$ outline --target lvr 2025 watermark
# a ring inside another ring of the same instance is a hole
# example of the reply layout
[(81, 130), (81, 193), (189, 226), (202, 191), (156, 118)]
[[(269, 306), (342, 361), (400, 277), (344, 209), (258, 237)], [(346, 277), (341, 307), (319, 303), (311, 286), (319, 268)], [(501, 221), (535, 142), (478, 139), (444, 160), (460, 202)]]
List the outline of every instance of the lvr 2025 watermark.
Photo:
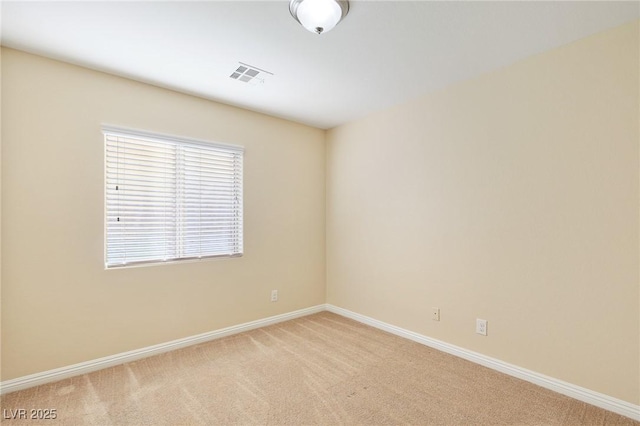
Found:
[(3, 409), (2, 418), (7, 420), (22, 419), (52, 420), (57, 418), (57, 409), (31, 409), (17, 408), (15, 409)]

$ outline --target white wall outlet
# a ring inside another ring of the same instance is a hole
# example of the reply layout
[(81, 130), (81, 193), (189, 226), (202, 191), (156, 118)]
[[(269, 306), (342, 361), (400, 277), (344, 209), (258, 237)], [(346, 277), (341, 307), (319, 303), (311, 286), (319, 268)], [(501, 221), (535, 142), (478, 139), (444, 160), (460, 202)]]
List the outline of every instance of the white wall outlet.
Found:
[(432, 307), (432, 320), (436, 321), (440, 321), (440, 309), (436, 307)]
[(271, 293), (271, 299), (270, 297), (271, 302), (277, 302), (278, 300), (278, 290), (272, 290)]
[(481, 319), (476, 319), (476, 333), (482, 335), (486, 336), (487, 334), (487, 320)]

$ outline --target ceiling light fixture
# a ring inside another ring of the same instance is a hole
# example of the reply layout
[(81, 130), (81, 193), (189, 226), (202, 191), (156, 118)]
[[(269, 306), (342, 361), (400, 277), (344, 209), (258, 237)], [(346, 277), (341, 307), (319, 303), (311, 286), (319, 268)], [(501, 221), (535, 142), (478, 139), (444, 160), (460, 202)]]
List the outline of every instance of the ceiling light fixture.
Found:
[(347, 14), (349, 10), (349, 3), (345, 0), (291, 0), (289, 7), (291, 15), (305, 28), (311, 32), (321, 34), (329, 31), (337, 25)]

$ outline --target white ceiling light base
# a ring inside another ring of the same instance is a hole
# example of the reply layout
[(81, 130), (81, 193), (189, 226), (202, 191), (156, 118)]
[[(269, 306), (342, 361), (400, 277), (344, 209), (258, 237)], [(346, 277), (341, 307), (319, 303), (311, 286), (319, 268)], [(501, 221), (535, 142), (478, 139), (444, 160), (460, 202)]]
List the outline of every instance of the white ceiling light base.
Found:
[(305, 28), (311, 32), (318, 34), (326, 33), (335, 27), (347, 14), (349, 10), (349, 3), (345, 0), (291, 0), (289, 7), (291, 15)]

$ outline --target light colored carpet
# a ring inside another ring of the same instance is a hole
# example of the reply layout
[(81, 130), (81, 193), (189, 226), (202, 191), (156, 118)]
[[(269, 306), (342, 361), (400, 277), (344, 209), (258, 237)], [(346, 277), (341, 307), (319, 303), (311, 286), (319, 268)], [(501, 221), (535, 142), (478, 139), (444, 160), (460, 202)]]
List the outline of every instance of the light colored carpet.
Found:
[[(65, 424), (92, 425), (223, 425), (227, 424), (306, 425), (326, 424), (519, 425), (640, 425), (632, 420), (578, 401), (458, 358), (327, 312), (317, 314), (53, 383), (4, 395), (0, 404), (3, 410), (28, 409), (57, 409), (57, 420), (32, 421), (41, 425)], [(29, 420), (4, 421), (8, 424), (29, 424)]]

